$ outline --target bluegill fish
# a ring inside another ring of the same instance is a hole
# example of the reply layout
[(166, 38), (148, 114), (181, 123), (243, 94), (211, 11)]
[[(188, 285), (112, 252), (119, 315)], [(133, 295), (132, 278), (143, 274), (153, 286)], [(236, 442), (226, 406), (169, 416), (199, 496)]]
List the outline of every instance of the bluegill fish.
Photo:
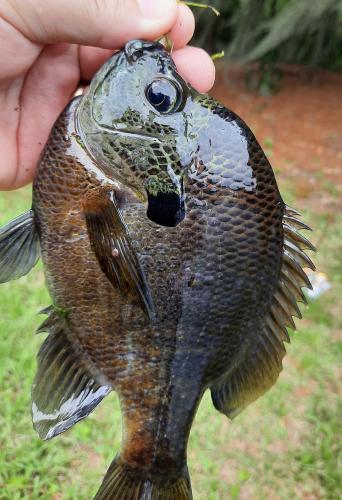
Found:
[(123, 421), (122, 447), (107, 472), (95, 499), (191, 500), (192, 496), (186, 457), (188, 436), (196, 411), (206, 389), (210, 388), (214, 406), (231, 419), (273, 385), (281, 370), (288, 335), (286, 327), (294, 328), (293, 315), (300, 317), (297, 301), (306, 301), (301, 287), (311, 287), (303, 267), (315, 268), (304, 250), (314, 248), (298, 230), (307, 229), (296, 211), (284, 205), (271, 166), (250, 129), (239, 117), (209, 96), (199, 94), (180, 77), (168, 52), (160, 44), (136, 40), (130, 42), (98, 71), (85, 94), (72, 100), (55, 124), (39, 164), (33, 187), (32, 209), (0, 230), (0, 282), (9, 281), (28, 273), (41, 255), (52, 304), (43, 311), (48, 316), (37, 331), (49, 333), (38, 354), (38, 368), (32, 391), (33, 426), (44, 440), (54, 437), (88, 415), (112, 389), (119, 394)]

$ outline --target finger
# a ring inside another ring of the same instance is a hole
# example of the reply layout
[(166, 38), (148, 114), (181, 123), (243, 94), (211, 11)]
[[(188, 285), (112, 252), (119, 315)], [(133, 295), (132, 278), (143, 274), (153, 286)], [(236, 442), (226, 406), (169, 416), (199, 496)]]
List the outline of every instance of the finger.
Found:
[(113, 53), (113, 50), (94, 47), (81, 46), (79, 52), (79, 59), (81, 76), (81, 80), (86, 81), (90, 81), (93, 76), (104, 63), (110, 58)]
[[(173, 52), (173, 57), (179, 71), (188, 82), (200, 92), (208, 92), (213, 85), (215, 78), (215, 67), (211, 59), (207, 53), (201, 49), (193, 47), (186, 47)], [(80, 54), (81, 79), (88, 82), (95, 73), (108, 58), (112, 55), (113, 51), (105, 49), (100, 49), (93, 47), (80, 47)]]
[(208, 92), (213, 86), (215, 79), (215, 67), (213, 62), (209, 55), (203, 50), (199, 48), (188, 46), (176, 51), (172, 55), (178, 70), (185, 80), (191, 84), (196, 89), (200, 92)]
[[(187, 6), (180, 4), (178, 7), (178, 15), (175, 23), (168, 35), (172, 40), (174, 45), (174, 49), (178, 49), (185, 46), (191, 39), (193, 35), (195, 27), (195, 20), (192, 11)], [(89, 81), (96, 72), (108, 58), (112, 55), (113, 51), (108, 49), (103, 49), (94, 47), (80, 46), (80, 57), (81, 79), (87, 81)]]
[(29, 1), (11, 0), (11, 2), (0, 3), (0, 14), (11, 24), (21, 31), (26, 37), (35, 42), (42, 44), (64, 42), (115, 49), (122, 47), (124, 43), (133, 38), (155, 39), (171, 30), (177, 18), (178, 12), (177, 0), (71, 0), (33, 0)]
[(178, 8), (178, 15), (175, 23), (168, 35), (172, 40), (174, 45), (174, 49), (178, 49), (183, 47), (188, 44), (193, 36), (195, 28), (195, 20), (194, 16), (192, 12), (186, 5), (180, 4)]
[(15, 79), (8, 89), (0, 91), (0, 108), (1, 112), (0, 125), (0, 149), (1, 153), (0, 170), (0, 190), (8, 190), (14, 188), (13, 184), (17, 169), (17, 153), (16, 136), (19, 125), (19, 105), (21, 92), (24, 82), (24, 77)]
[(56, 119), (68, 102), (78, 83), (79, 77), (77, 46), (65, 44), (50, 45), (45, 48), (27, 76), (21, 95), (20, 124), (18, 138), (18, 147), (19, 153), (18, 162), (19, 166), (13, 188), (22, 186), (32, 180), (38, 159), (54, 123)]

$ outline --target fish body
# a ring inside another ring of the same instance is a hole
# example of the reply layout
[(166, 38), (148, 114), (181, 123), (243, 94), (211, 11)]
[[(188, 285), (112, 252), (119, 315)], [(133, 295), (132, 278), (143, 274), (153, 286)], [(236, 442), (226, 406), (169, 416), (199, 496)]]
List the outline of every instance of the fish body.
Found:
[[(56, 122), (42, 156), (34, 183), (32, 210), (0, 231), (0, 282), (28, 273), (40, 254), (53, 305), (43, 311), (49, 315), (39, 330), (49, 332), (38, 355), (38, 370), (33, 389), (33, 423), (42, 438), (52, 438), (89, 414), (112, 389), (119, 394), (123, 420), (122, 446), (105, 477), (96, 499), (191, 499), (191, 489), (186, 460), (187, 441), (194, 416), (205, 390), (210, 387), (215, 408), (232, 418), (273, 385), (279, 375), (287, 337), (286, 326), (293, 326), (292, 314), (300, 315), (296, 301), (305, 299), (300, 287), (311, 285), (301, 267), (314, 266), (303, 250), (312, 246), (296, 229), (307, 228), (282, 201), (270, 163), (250, 130), (240, 118), (207, 95), (200, 95), (180, 78), (167, 51), (158, 43), (131, 41), (99, 70), (85, 95), (74, 99)], [(3, 258), (14, 238), (27, 241), (27, 257), (15, 257), (10, 272)]]

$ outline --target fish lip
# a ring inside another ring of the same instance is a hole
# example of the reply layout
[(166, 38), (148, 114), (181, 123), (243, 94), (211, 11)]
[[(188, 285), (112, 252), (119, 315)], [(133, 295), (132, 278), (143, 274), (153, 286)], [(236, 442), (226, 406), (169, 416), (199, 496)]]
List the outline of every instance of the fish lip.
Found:
[(165, 47), (161, 43), (157, 42), (147, 41), (137, 39), (127, 42), (124, 48), (124, 53), (128, 62), (133, 63), (137, 61), (143, 55), (145, 51), (154, 51), (158, 50), (161, 51), (165, 51)]

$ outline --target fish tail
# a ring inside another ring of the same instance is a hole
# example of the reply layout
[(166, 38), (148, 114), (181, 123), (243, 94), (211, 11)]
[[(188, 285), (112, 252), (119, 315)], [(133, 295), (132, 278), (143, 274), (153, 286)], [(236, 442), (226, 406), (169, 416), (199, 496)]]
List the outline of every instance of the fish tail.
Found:
[(187, 470), (183, 476), (171, 479), (161, 474), (158, 476), (152, 475), (145, 471), (130, 468), (123, 463), (119, 457), (114, 459), (105, 476), (101, 486), (94, 499), (95, 500), (193, 500), (190, 479)]

